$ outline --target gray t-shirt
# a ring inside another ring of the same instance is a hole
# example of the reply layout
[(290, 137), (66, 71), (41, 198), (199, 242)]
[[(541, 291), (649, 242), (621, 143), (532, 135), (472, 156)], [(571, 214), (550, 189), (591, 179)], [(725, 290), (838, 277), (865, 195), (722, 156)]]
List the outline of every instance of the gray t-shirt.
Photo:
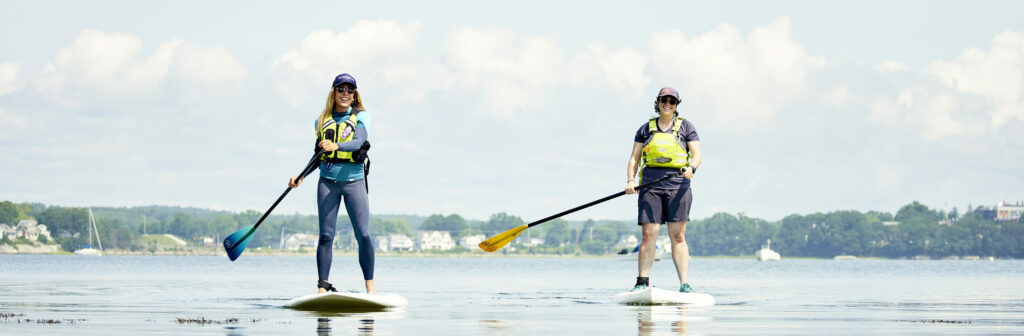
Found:
[[(688, 120), (684, 119), (677, 135), (684, 147), (688, 150), (686, 142), (699, 141), (699, 136), (693, 124)], [(666, 175), (675, 173), (679, 171), (678, 169), (668, 168), (648, 167), (643, 169), (640, 183), (645, 183), (659, 179)], [(690, 179), (683, 178), (681, 175), (661, 182), (652, 187), (658, 189), (685, 189), (690, 187)], [(644, 144), (651, 136), (649, 129), (649, 120), (641, 126), (636, 133), (634, 138), (634, 142)], [(661, 131), (671, 130), (674, 126), (675, 120), (672, 125), (667, 129), (658, 129)]]

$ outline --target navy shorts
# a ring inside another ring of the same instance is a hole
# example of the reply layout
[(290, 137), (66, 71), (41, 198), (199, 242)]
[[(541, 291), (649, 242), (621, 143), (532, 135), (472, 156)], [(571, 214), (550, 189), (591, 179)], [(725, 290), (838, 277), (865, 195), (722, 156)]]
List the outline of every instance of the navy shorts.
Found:
[(638, 219), (638, 224), (648, 223), (661, 224), (675, 222), (688, 222), (692, 199), (691, 188), (681, 189), (656, 189), (652, 188), (641, 191), (638, 200), (638, 206), (639, 210)]

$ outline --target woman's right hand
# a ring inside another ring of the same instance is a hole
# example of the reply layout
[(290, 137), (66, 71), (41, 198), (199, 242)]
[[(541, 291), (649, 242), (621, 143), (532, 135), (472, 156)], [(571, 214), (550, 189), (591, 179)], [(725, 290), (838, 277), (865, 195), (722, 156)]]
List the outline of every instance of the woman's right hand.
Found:
[(629, 180), (625, 189), (625, 193), (628, 194), (636, 194), (637, 192), (635, 188), (637, 187), (635, 180)]
[(288, 187), (290, 188), (294, 188), (298, 187), (302, 180), (301, 178), (294, 177), (290, 177), (289, 180)]

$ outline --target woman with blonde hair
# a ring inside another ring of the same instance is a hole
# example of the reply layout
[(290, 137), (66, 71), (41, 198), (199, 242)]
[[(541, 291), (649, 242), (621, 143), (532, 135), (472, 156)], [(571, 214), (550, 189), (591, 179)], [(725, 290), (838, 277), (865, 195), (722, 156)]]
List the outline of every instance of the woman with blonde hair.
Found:
[[(318, 282), (318, 292), (338, 291), (328, 280), (333, 255), (332, 251), (340, 202), (344, 201), (358, 246), (359, 261), (367, 292), (373, 294), (377, 293), (373, 283), (374, 253), (369, 226), (368, 190), (365, 178), (368, 162), (365, 154), (369, 147), (368, 134), (370, 115), (366, 112), (354, 77), (343, 72), (335, 78), (324, 108), (317, 119), (314, 128), (317, 138), (316, 148), (320, 152), (320, 177), (317, 190), (317, 199), (320, 236), (317, 250)], [(291, 189), (297, 187), (303, 180), (291, 177), (288, 185)]]

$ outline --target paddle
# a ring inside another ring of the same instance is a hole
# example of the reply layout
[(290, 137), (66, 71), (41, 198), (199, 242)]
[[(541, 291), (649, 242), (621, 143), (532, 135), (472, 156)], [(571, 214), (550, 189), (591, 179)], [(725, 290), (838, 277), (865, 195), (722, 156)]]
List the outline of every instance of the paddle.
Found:
[[(254, 232), (283, 199), (293, 188), (288, 187), (254, 225), (246, 227), (235, 232), (224, 239), (223, 245), (231, 261), (236, 260), (242, 253), (249, 243)], [(320, 161), (319, 156), (323, 153), (322, 149), (318, 147), (316, 152), (311, 158), (307, 164), (297, 177), (297, 179), (304, 178), (311, 168)], [(336, 122), (332, 119), (328, 119), (321, 128), (326, 129)], [(327, 138), (333, 138), (334, 129), (325, 130)]]
[[(246, 227), (231, 234), (224, 240), (223, 244), (228, 255), (231, 261), (236, 260), (242, 253), (249, 243), (254, 232), (283, 199), (293, 188), (288, 187), (254, 225)], [(318, 150), (297, 177), (303, 178), (306, 174), (314, 165), (319, 163), (319, 156), (322, 150)]]
[[(494, 236), (482, 242), (478, 245), (481, 249), (487, 252), (494, 252), (508, 244), (526, 229), (565, 215), (575, 212), (600, 203), (625, 195), (625, 190), (619, 192), (594, 201), (556, 214), (525, 225), (522, 225)], [(679, 174), (671, 174), (637, 187), (633, 189), (638, 191), (652, 186), (657, 183), (670, 178), (679, 176)]]

